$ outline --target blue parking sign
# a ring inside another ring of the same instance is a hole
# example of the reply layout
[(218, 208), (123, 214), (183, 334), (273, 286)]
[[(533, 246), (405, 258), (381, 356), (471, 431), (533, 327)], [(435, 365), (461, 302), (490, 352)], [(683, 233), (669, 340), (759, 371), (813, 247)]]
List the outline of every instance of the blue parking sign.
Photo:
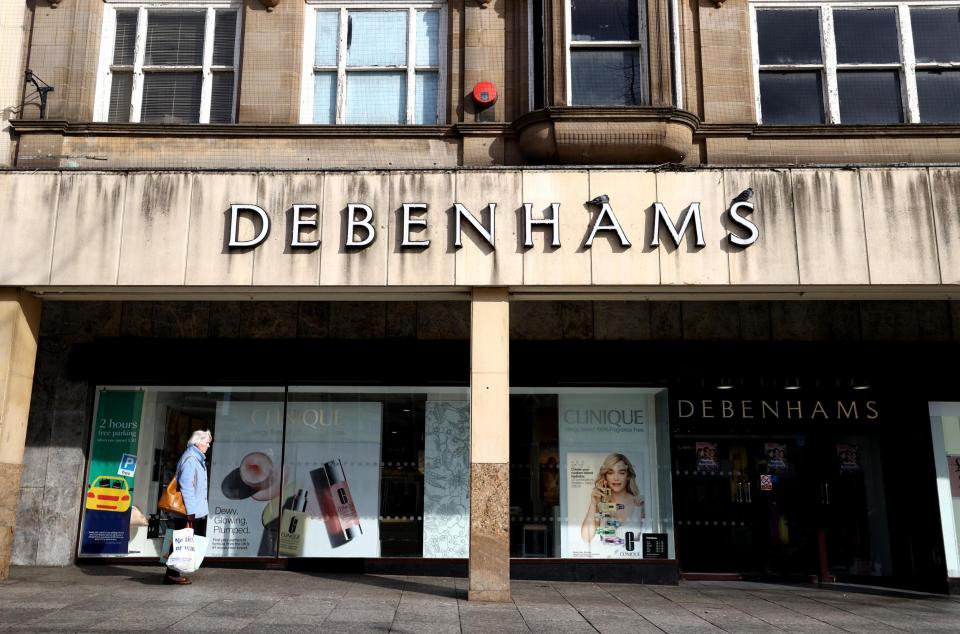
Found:
[(121, 458), (118, 470), (118, 475), (129, 477), (134, 477), (137, 463), (137, 457), (134, 455), (124, 453)]

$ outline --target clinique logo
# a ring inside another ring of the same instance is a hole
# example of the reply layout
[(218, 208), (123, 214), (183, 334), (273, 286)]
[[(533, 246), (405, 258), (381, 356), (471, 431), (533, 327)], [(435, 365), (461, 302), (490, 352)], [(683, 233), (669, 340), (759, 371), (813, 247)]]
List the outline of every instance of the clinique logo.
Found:
[[(258, 204), (231, 204), (228, 243), (229, 248), (256, 248), (265, 241), (271, 228), (270, 216)], [(654, 202), (652, 228), (648, 243), (651, 248), (659, 247), (661, 228), (665, 228), (674, 245), (678, 246), (692, 227), (696, 247), (706, 247), (702, 223), (700, 202), (690, 202), (678, 223), (674, 222), (666, 208), (661, 202)], [(489, 202), (486, 208), (488, 213), (478, 218), (462, 203), (454, 203), (451, 210), (454, 224), (453, 247), (462, 248), (464, 228), (468, 225), (479, 239), (496, 249), (497, 202)], [(374, 208), (364, 203), (347, 203), (344, 215), (343, 247), (360, 250), (373, 244), (377, 238)], [(590, 226), (582, 247), (589, 248), (600, 233), (618, 241), (621, 247), (628, 248), (633, 246), (615, 214), (607, 196), (603, 195), (587, 203), (590, 207), (600, 209)], [(561, 248), (560, 225), (560, 203), (551, 203), (548, 210), (543, 210), (543, 217), (534, 217), (533, 203), (522, 203), (523, 248), (533, 247), (533, 229), (541, 229), (549, 233), (550, 246)], [(401, 248), (423, 250), (431, 246), (430, 239), (417, 239), (414, 233), (427, 229), (429, 206), (425, 203), (402, 203), (399, 211)], [(318, 227), (320, 220), (319, 205), (298, 202), (290, 207), (290, 227), (289, 246), (293, 248), (314, 249), (319, 247), (321, 240), (304, 240), (304, 232)], [(736, 229), (726, 234), (729, 244), (744, 247), (754, 244), (759, 237), (758, 227), (743, 215), (754, 210), (753, 202), (735, 199), (724, 214)], [(241, 217), (248, 217), (254, 224), (256, 235), (249, 239), (241, 239), (239, 223)]]
[(791, 400), (724, 400), (705, 399), (701, 400), (677, 400), (677, 418), (760, 420), (784, 420), (801, 421), (876, 420), (879, 416), (876, 401), (839, 400), (833, 401), (819, 400), (813, 401)]
[(622, 426), (620, 425), (643, 425), (645, 421), (645, 411), (639, 410), (610, 409), (612, 410), (567, 410), (564, 414), (565, 423), (582, 425), (588, 424)]

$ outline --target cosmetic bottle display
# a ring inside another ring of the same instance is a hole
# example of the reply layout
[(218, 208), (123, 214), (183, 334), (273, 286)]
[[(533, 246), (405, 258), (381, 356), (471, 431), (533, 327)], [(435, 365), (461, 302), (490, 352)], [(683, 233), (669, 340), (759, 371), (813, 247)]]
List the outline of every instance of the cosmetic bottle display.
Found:
[(301, 489), (297, 493), (291, 508), (282, 510), (279, 545), (279, 554), (287, 556), (302, 556), (304, 551), (304, 541), (307, 524), (307, 515), (306, 511), (308, 491)]
[(356, 509), (340, 459), (326, 462), (322, 469), (316, 469), (310, 472), (331, 543), (335, 547), (362, 535), (359, 515)]

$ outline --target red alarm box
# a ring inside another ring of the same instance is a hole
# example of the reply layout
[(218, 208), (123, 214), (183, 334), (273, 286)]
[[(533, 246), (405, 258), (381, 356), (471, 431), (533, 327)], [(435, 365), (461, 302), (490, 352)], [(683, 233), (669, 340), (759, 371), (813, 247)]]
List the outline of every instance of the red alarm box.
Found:
[(472, 96), (475, 103), (482, 108), (486, 108), (491, 106), (497, 101), (497, 93), (496, 88), (492, 82), (486, 81), (481, 81), (476, 84), (473, 89)]

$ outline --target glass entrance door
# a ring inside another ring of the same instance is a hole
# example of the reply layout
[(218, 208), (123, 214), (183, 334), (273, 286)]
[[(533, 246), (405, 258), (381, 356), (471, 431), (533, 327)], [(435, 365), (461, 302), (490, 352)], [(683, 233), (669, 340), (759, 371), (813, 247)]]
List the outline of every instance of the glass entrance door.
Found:
[(877, 438), (864, 435), (838, 434), (820, 443), (818, 447), (818, 474), (816, 496), (820, 519), (818, 539), (820, 577), (831, 578), (853, 580), (859, 578), (891, 575), (891, 555), (880, 448)]
[(678, 533), (678, 554), (683, 572), (734, 573), (750, 577), (809, 578), (817, 574), (817, 507), (807, 484), (817, 476), (805, 435), (691, 435), (675, 437), (674, 452), (675, 509)]

